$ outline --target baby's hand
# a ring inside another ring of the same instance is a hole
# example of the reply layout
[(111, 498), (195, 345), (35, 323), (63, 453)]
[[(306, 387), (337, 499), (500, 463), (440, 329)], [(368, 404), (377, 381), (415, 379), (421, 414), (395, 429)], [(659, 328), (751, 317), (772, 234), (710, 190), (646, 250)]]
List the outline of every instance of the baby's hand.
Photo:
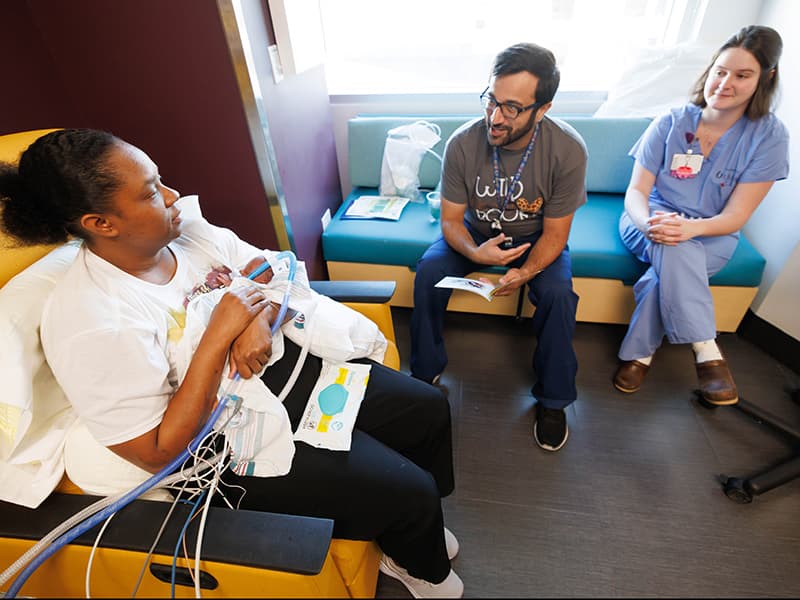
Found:
[(212, 289), (216, 289), (229, 286), (232, 280), (230, 273), (231, 273), (230, 269), (224, 266), (217, 267), (207, 274), (206, 279), (206, 285)]

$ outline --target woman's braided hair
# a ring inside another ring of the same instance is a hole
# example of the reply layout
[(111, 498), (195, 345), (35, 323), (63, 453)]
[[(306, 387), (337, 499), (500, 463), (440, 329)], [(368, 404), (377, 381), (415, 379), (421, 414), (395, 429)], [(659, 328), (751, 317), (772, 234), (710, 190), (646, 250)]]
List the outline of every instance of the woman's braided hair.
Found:
[(2, 226), (6, 232), (24, 244), (49, 244), (65, 242), (70, 236), (84, 237), (79, 218), (88, 213), (109, 211), (111, 207), (110, 195), (120, 186), (117, 177), (106, 165), (108, 154), (120, 140), (108, 132), (89, 129), (65, 129), (49, 133), (36, 140), (22, 155), (18, 167), (8, 164), (0, 164), (0, 197), (3, 203)]

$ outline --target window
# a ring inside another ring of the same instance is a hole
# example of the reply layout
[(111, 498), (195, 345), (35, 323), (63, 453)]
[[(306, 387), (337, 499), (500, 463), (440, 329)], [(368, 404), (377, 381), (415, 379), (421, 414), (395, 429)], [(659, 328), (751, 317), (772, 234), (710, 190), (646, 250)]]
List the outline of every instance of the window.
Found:
[(562, 73), (561, 91), (586, 90), (607, 90), (629, 63), (632, 56), (639, 50), (683, 41), (696, 30), (691, 22), (702, 17), (704, 0), (505, 0), (501, 3), (470, 0), (319, 0), (325, 43), (326, 60), (325, 69), (330, 94), (478, 93), (486, 81), (493, 57), (502, 48), (521, 41), (532, 41), (553, 50)]

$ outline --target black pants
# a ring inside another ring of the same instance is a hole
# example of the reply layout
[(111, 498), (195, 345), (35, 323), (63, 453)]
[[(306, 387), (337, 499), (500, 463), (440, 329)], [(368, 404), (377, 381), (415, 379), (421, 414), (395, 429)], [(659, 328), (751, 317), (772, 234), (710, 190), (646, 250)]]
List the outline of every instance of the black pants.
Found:
[[(375, 539), (383, 551), (414, 576), (435, 583), (441, 582), (450, 571), (443, 534), (443, 518), (440, 499), (454, 490), (450, 410), (448, 401), (435, 387), (371, 361), (358, 361), (371, 363), (370, 377), (356, 423), (350, 452), (319, 449), (298, 441), (290, 473), (280, 477), (238, 476), (228, 469), (222, 477), (225, 482), (247, 489), (240, 508), (334, 519), (334, 537), (359, 540)], [(284, 403), (295, 431), (321, 369), (322, 360), (309, 354), (297, 382)], [(294, 367), (300, 351), (298, 346), (285, 338), (286, 351), (281, 360), (267, 369), (262, 379), (275, 394), (279, 393)]]

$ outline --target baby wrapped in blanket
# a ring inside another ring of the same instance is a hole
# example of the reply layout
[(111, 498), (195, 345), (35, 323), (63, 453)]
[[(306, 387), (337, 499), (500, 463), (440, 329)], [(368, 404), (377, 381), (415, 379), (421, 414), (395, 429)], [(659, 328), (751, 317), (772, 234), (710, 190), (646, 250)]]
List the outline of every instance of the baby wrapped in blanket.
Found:
[[(272, 356), (264, 371), (284, 356), (284, 335), (303, 349), (295, 371), (299, 371), (308, 352), (324, 360), (321, 377), (343, 367), (357, 376), (354, 380), (348, 377), (348, 382), (363, 395), (369, 369), (368, 365), (345, 364), (349, 360), (366, 357), (380, 363), (384, 358), (387, 342), (375, 323), (348, 307), (312, 290), (303, 274), (290, 282), (287, 261), (276, 252), (266, 255), (274, 274), (269, 284), (260, 284), (243, 277), (233, 277), (229, 288), (257, 285), (265, 291), (270, 301), (280, 304), (285, 302), (288, 288), (288, 307), (295, 315), (273, 333)], [(277, 395), (264, 384), (258, 376), (247, 379), (224, 380), (220, 387), (220, 398), (227, 392), (234, 396), (220, 418), (218, 425), (222, 425), (233, 454), (232, 468), (238, 475), (279, 476), (289, 472), (294, 454), (294, 441), (288, 416), (282, 402), (291, 389), (293, 376)], [(184, 333), (174, 350), (179, 380), (183, 379), (214, 308), (228, 287), (217, 289), (193, 298), (187, 306)], [(350, 432), (357, 413), (357, 406), (356, 413), (351, 413), (350, 423), (342, 431), (347, 437), (346, 444), (340, 441), (330, 448), (348, 450)], [(324, 443), (316, 443), (306, 438), (308, 442), (325, 448)], [(298, 439), (304, 439), (304, 431), (298, 431)]]

